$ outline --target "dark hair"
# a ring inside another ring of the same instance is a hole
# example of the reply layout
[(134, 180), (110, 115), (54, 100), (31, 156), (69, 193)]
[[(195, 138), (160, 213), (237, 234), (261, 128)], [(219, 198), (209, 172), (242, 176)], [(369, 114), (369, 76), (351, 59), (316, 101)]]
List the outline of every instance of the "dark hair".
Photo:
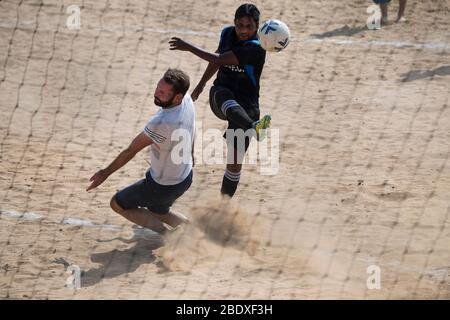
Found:
[(175, 94), (181, 93), (184, 96), (188, 90), (190, 85), (190, 83), (189, 76), (184, 72), (178, 69), (173, 69), (169, 68), (164, 74), (163, 78), (165, 82), (166, 82), (172, 85), (174, 89)]
[(247, 3), (242, 5), (236, 10), (235, 15), (235, 21), (239, 18), (244, 17), (248, 17), (253, 18), (253, 19), (256, 23), (257, 27), (259, 24), (260, 12), (256, 6), (252, 4)]

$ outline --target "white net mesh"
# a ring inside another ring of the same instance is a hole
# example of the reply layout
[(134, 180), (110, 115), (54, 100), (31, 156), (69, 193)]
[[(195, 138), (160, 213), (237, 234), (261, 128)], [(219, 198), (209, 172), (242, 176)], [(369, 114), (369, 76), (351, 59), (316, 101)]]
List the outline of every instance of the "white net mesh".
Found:
[[(279, 172), (272, 176), (261, 175), (256, 165), (245, 165), (234, 203), (224, 203), (218, 200), (224, 165), (197, 164), (192, 187), (173, 206), (193, 219), (194, 223), (164, 241), (159, 235), (135, 227), (109, 209), (109, 200), (116, 190), (141, 179), (148, 166), (144, 152), (89, 194), (84, 191), (92, 174), (109, 163), (143, 127), (153, 112), (153, 89), (167, 67), (181, 67), (191, 76), (192, 88), (200, 78), (207, 64), (189, 53), (169, 51), (167, 41), (172, 35), (181, 37), (211, 51), (216, 48), (221, 27), (231, 22), (239, 2), (233, 1), (34, 1), (0, 1), (0, 204), (0, 298), (125, 298), (300, 299), (332, 298), (381, 299), (404, 298), (449, 299), (450, 189), (449, 153), (450, 1), (408, 1), (406, 12), (409, 21), (373, 31), (365, 29), (366, 9), (372, 1), (256, 1), (264, 19), (277, 18), (288, 24), (294, 39), (283, 53), (268, 55), (261, 83), (261, 110), (272, 115), (272, 127), (280, 130), (280, 153)], [(203, 128), (226, 128), (208, 108), (207, 88), (196, 103), (197, 120)], [(65, 288), (70, 264), (81, 269), (81, 289)], [(66, 24), (77, 11), (67, 11), (72, 4), (80, 8), (80, 29), (70, 29)], [(388, 12), (392, 21), (398, 4), (393, 0)]]

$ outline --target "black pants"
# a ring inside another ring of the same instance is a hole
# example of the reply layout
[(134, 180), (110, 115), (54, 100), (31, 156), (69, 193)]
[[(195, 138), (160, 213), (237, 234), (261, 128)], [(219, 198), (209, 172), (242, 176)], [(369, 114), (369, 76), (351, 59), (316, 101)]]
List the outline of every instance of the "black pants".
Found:
[[(229, 119), (223, 114), (222, 109), (222, 105), (227, 101), (231, 100), (235, 100), (246, 112), (250, 119), (256, 121), (260, 119), (260, 114), (259, 105), (256, 103), (250, 103), (246, 101), (242, 98), (236, 95), (229, 89), (223, 86), (213, 85), (210, 90), (209, 99), (211, 109), (216, 116), (220, 119), (228, 121), (228, 125), (227, 130), (246, 129)], [(241, 149), (238, 146), (239, 140), (236, 136), (230, 139), (227, 139), (227, 132), (225, 132), (224, 137), (227, 141), (228, 147), (232, 147), (235, 149)], [(245, 136), (245, 151), (247, 150), (250, 142), (251, 138), (250, 136)]]

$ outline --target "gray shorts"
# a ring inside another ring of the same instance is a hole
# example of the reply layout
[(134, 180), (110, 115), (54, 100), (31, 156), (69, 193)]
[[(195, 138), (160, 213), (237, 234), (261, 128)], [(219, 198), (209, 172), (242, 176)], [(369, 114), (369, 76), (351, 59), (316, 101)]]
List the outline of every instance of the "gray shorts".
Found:
[(154, 181), (149, 172), (148, 171), (145, 178), (117, 192), (115, 196), (115, 200), (120, 207), (124, 209), (130, 209), (142, 207), (145, 207), (152, 212), (160, 214), (166, 214), (169, 212), (170, 208), (175, 201), (188, 190), (192, 183), (192, 178), (193, 174), (192, 170), (183, 182), (175, 185), (161, 185)]

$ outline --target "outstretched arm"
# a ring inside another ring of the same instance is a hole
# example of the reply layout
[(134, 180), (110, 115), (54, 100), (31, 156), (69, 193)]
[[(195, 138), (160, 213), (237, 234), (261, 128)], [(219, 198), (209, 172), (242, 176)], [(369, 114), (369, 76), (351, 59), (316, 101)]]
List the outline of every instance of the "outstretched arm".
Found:
[(109, 166), (104, 169), (102, 169), (97, 172), (90, 178), (91, 184), (86, 190), (87, 191), (95, 188), (101, 184), (113, 173), (122, 167), (127, 163), (140, 151), (147, 146), (153, 143), (151, 139), (142, 132), (136, 136), (128, 147), (124, 150), (113, 160)]
[(210, 62), (207, 67), (201, 79), (193, 91), (191, 95), (193, 101), (196, 101), (203, 90), (206, 84), (217, 72), (219, 68), (219, 66), (215, 64)]
[(173, 36), (169, 42), (170, 46), (170, 50), (175, 50), (188, 51), (209, 62), (219, 66), (226, 65), (239, 65), (239, 61), (235, 55), (232, 51), (228, 51), (222, 54), (209, 52), (193, 45), (181, 39)]

